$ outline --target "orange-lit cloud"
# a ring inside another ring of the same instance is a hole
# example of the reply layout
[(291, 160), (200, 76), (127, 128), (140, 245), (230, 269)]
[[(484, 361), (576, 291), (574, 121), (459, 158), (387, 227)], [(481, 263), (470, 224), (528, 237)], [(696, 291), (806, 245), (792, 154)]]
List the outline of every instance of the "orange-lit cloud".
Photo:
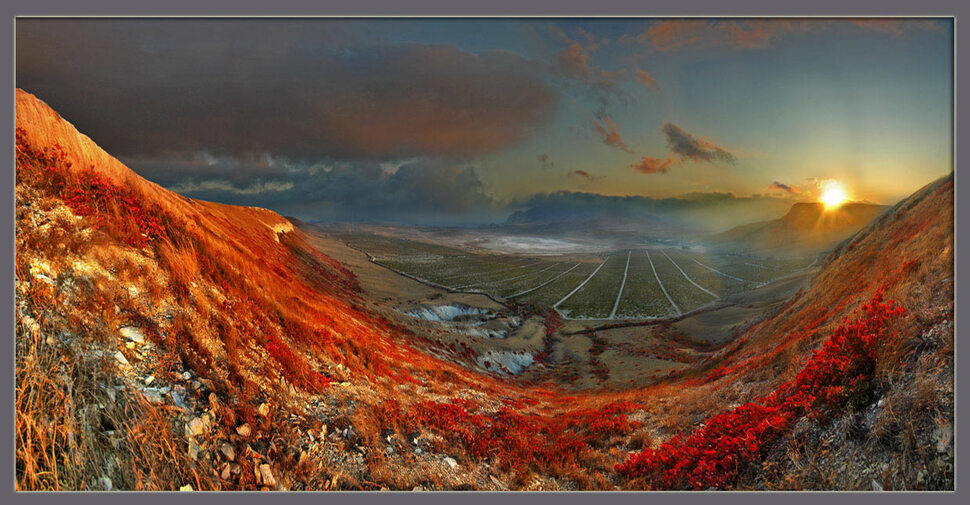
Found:
[(644, 155), (641, 160), (636, 163), (629, 165), (629, 168), (641, 173), (648, 174), (667, 173), (674, 164), (680, 164), (670, 156), (663, 160)]
[(628, 153), (634, 152), (626, 145), (617, 129), (617, 127), (613, 120), (608, 116), (604, 116), (602, 121), (597, 120), (593, 120), (592, 124), (597, 133), (602, 137), (602, 140), (606, 145), (620, 149)]
[(641, 69), (636, 69), (636, 81), (640, 84), (646, 87), (651, 88), (655, 88), (659, 89), (659, 85), (655, 78), (648, 72)]
[(893, 35), (901, 35), (908, 29), (938, 29), (937, 25), (928, 20), (903, 20), (887, 18), (856, 18), (858, 19), (814, 20), (772, 19), (729, 20), (709, 20), (695, 19), (663, 21), (653, 24), (637, 35), (620, 37), (620, 43), (648, 43), (655, 51), (667, 51), (685, 48), (724, 47), (732, 47), (738, 49), (754, 49), (766, 47), (772, 40), (790, 33), (815, 31), (840, 27), (862, 28)]

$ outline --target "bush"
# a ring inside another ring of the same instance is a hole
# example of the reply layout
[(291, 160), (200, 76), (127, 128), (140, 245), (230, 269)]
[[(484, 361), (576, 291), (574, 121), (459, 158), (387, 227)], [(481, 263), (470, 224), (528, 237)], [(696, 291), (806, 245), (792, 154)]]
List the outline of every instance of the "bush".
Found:
[(735, 484), (740, 474), (762, 460), (767, 448), (793, 427), (795, 421), (804, 416), (821, 417), (834, 410), (856, 407), (867, 402), (873, 376), (880, 351), (892, 336), (888, 328), (890, 319), (904, 316), (905, 311), (893, 301), (884, 302), (879, 291), (870, 302), (862, 307), (863, 315), (855, 320), (845, 320), (819, 350), (814, 351), (805, 366), (793, 380), (780, 385), (772, 394), (711, 418), (704, 426), (685, 437), (676, 436), (655, 451), (648, 448), (615, 467), (621, 475), (631, 478), (644, 478), (654, 488), (670, 489), (723, 487)]

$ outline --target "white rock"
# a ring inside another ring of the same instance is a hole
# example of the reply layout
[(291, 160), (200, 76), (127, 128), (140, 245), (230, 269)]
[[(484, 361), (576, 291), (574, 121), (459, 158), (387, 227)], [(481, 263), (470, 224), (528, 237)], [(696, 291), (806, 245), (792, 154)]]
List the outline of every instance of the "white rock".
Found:
[(144, 335), (140, 329), (133, 327), (123, 327), (119, 329), (119, 333), (125, 338), (137, 344), (141, 345), (145, 344), (145, 339)]
[(873, 491), (883, 491), (883, 487), (874, 479), (872, 479), (871, 483)]
[(150, 385), (154, 382), (155, 378), (152, 374), (144, 379), (144, 381), (146, 385)]
[(276, 486), (276, 482), (271, 470), (270, 465), (266, 464), (262, 464), (258, 467), (261, 478), (262, 484), (267, 486), (274, 487)]
[(456, 460), (450, 457), (445, 457), (443, 461), (452, 469), (457, 469), (459, 465), (458, 464)]
[(186, 485), (180, 487), (179, 490), (180, 491), (193, 491), (193, 489), (191, 485), (190, 484), (186, 484)]
[(235, 452), (233, 446), (227, 443), (223, 443), (220, 448), (221, 452), (225, 455), (226, 459), (230, 461), (233, 461), (235, 457)]
[(101, 476), (98, 482), (102, 489), (106, 491), (112, 491), (113, 484), (110, 478), (106, 476)]
[(192, 437), (202, 435), (206, 432), (208, 427), (206, 422), (203, 418), (199, 417), (195, 417), (190, 421), (186, 425), (185, 429), (185, 433), (187, 437)]
[(251, 430), (250, 426), (246, 423), (236, 428), (237, 434), (242, 437), (246, 437), (250, 436), (251, 432)]
[(126, 357), (119, 351), (115, 351), (117, 352), (113, 355), (118, 364), (123, 367), (130, 367), (130, 364)]

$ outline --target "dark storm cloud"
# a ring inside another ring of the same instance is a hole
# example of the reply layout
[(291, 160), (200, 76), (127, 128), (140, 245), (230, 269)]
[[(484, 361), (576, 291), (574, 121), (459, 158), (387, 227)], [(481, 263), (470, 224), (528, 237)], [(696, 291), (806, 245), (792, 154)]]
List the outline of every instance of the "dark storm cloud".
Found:
[(400, 159), (415, 156), (469, 157), (495, 151), (524, 139), (551, 119), (557, 97), (537, 65), (513, 53), (498, 51), (468, 53), (449, 45), (390, 44), (328, 20), (280, 20), (273, 22), (238, 20), (44, 20), (17, 20), (17, 85), (45, 100), (114, 155), (159, 159), (179, 153), (208, 152), (216, 156), (270, 155), (292, 159)]
[[(329, 164), (315, 164), (275, 165), (270, 176), (253, 176), (246, 178), (209, 171), (200, 177), (184, 175), (185, 170), (176, 170), (163, 177), (165, 186), (191, 197), (222, 201), (246, 200), (247, 204), (273, 208), (279, 212), (311, 220), (368, 221), (396, 223), (452, 224), (468, 222), (483, 222), (495, 219), (502, 211), (488, 194), (474, 169), (469, 166), (432, 160), (420, 160), (404, 163), (391, 174), (378, 162), (341, 162)], [(256, 167), (240, 166), (242, 172), (262, 173)]]
[(661, 130), (667, 138), (668, 149), (686, 159), (711, 162), (721, 161), (732, 164), (736, 162), (736, 157), (731, 153), (709, 139), (702, 137), (697, 137), (672, 123), (665, 122)]

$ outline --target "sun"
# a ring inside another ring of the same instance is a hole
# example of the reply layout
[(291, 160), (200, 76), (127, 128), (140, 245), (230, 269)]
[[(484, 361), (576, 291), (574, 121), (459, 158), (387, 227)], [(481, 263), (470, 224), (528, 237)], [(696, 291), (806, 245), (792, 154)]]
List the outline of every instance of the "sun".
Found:
[(823, 191), (820, 200), (824, 205), (826, 210), (829, 210), (837, 208), (847, 201), (848, 197), (845, 190), (838, 181), (829, 179), (823, 182), (822, 187)]

